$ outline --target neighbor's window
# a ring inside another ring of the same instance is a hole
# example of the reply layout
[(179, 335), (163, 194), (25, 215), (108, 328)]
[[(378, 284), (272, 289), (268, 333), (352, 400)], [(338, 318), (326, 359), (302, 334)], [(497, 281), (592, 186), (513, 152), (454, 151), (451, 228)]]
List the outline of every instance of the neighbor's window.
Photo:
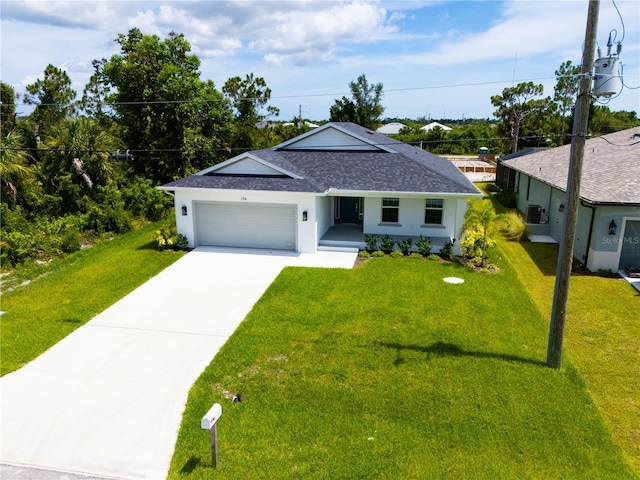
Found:
[(431, 224), (440, 225), (442, 224), (443, 206), (443, 199), (426, 199), (425, 218), (424, 224)]
[(399, 219), (399, 198), (387, 197), (382, 199), (382, 222), (397, 223)]

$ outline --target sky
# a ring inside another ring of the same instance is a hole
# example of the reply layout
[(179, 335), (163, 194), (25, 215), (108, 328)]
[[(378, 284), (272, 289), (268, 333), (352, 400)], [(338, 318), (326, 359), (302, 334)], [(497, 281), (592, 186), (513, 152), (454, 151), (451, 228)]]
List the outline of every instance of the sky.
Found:
[[(343, 96), (349, 97), (349, 83), (364, 74), (369, 82), (384, 84), (384, 118), (436, 119), (492, 118), (495, 110), (489, 99), (507, 88), (530, 81), (544, 86), (544, 95), (554, 96), (555, 72), (564, 61), (581, 64), (588, 6), (588, 0), (432, 1), (332, 1), (326, 0), (304, 1), (247, 0), (239, 1), (134, 0), (32, 1), (2, 0), (0, 7), (0, 79), (20, 93), (42, 76), (48, 63), (66, 70), (79, 96), (93, 71), (91, 61), (120, 53), (114, 38), (134, 27), (164, 39), (171, 30), (183, 34), (201, 61), (201, 80), (213, 80), (219, 90), (228, 78), (253, 74), (264, 79), (272, 92), (270, 104), (280, 109), (280, 120), (287, 121), (298, 115), (311, 120), (328, 120), (330, 107)], [(618, 96), (602, 103), (614, 110), (640, 110), (640, 0), (601, 0), (597, 34), (598, 45), (605, 54), (609, 34), (614, 42), (622, 41), (623, 87)], [(30, 108), (18, 101), (18, 113), (28, 113)]]

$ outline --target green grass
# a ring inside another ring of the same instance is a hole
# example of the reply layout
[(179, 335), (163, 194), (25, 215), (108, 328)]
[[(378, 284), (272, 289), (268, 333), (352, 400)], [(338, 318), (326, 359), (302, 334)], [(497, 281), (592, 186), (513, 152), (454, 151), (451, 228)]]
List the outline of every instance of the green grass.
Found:
[[(640, 295), (624, 279), (577, 275), (571, 275), (564, 338), (563, 357), (571, 360), (586, 383), (588, 390), (614, 439), (621, 447), (625, 456), (640, 477), (640, 339), (640, 323), (637, 318), (640, 307)], [(502, 251), (517, 273), (518, 279), (525, 287), (547, 323), (551, 316), (558, 252), (558, 245), (526, 242), (518, 243), (498, 238)], [(507, 210), (494, 200), (495, 210), (502, 214)], [(487, 184), (477, 184), (486, 193)]]
[[(223, 415), (218, 426), (220, 463), (215, 478), (584, 478), (637, 478), (609, 433), (582, 380), (569, 360), (560, 371), (545, 367), (547, 325), (510, 265), (505, 263), (499, 275), (473, 273), (459, 265), (427, 261), (422, 259), (371, 259), (364, 265), (352, 270), (288, 268), (279, 276), (191, 389), (168, 478), (212, 478), (209, 435), (200, 429), (200, 419), (214, 401), (223, 404)], [(448, 275), (466, 279), (463, 285), (449, 285), (442, 281)], [(242, 403), (233, 404), (227, 397), (229, 392), (242, 394)]]
[(2, 375), (15, 370), (36, 357), (96, 315), (178, 259), (183, 254), (169, 251), (159, 252), (155, 247), (152, 233), (164, 223), (156, 223), (73, 254), (62, 260), (29, 272), (30, 276), (37, 275), (28, 283), (3, 293), (1, 310), (7, 312), (0, 317), (1, 338), (0, 345), (0, 365)]
[[(636, 471), (640, 475), (640, 359), (640, 323), (637, 318), (640, 307), (640, 295), (624, 279), (577, 275), (572, 275), (570, 282), (564, 338), (563, 358), (571, 360), (584, 380), (590, 393), (614, 439), (622, 448), (628, 460)], [(502, 241), (501, 246), (517, 270), (519, 279), (527, 289), (547, 322), (551, 317), (558, 247), (551, 244), (518, 243)]]

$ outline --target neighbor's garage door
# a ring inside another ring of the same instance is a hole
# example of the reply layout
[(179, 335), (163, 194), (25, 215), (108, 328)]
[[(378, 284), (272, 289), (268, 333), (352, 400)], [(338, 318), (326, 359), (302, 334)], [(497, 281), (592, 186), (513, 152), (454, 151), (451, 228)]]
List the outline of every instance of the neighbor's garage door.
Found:
[(247, 204), (237, 205), (233, 204), (195, 203), (196, 239), (197, 245), (279, 249), (290, 250), (295, 250), (295, 211), (294, 206), (276, 206)]

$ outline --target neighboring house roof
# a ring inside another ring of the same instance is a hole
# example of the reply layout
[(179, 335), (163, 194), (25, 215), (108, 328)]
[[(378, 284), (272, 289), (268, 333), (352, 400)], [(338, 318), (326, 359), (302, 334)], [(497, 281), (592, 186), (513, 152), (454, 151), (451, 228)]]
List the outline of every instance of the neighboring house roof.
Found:
[(394, 135), (399, 133), (405, 126), (404, 124), (396, 122), (392, 122), (384, 125), (375, 130), (379, 133), (386, 135)]
[(432, 122), (428, 124), (422, 127), (421, 126), (421, 130), (427, 131), (432, 130), (437, 127), (438, 128), (440, 128), (445, 131), (451, 131), (452, 129), (453, 128), (444, 125), (437, 122)]
[(416, 147), (398, 141), (352, 123), (335, 122), (326, 124), (272, 148), (245, 153), (190, 176), (161, 186), (164, 191), (179, 188), (200, 188), (322, 193), (372, 192), (462, 194), (472, 196), (479, 195), (477, 188), (450, 162)]
[(524, 149), (517, 152), (501, 156), (498, 160), (502, 162), (534, 153), (547, 150), (549, 149), (545, 147), (530, 147), (525, 149)]
[[(585, 143), (581, 180), (580, 197), (591, 203), (620, 204), (640, 204), (640, 126), (629, 129), (589, 139)], [(505, 165), (559, 189), (566, 191), (571, 145), (565, 145), (500, 162)]]

